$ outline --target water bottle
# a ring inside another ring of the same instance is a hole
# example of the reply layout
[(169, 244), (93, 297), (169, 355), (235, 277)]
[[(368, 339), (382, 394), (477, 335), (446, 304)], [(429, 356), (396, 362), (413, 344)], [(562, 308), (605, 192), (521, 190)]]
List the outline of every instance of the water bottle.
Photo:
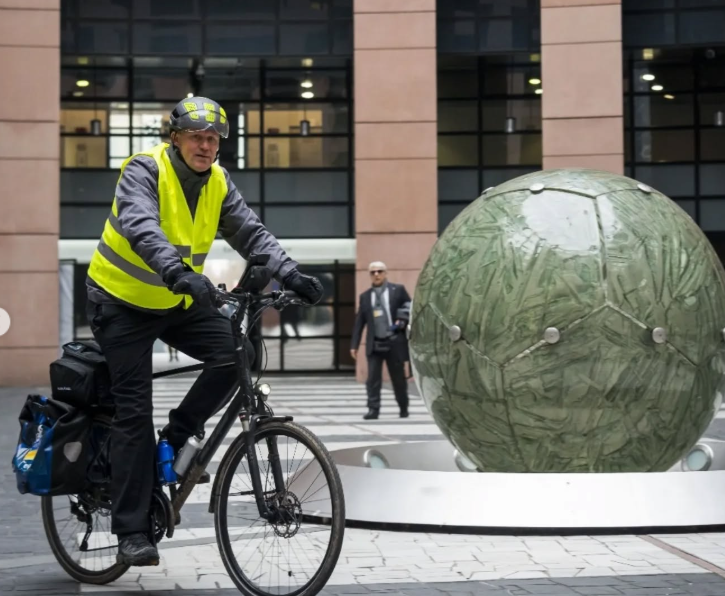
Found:
[(200, 439), (192, 435), (182, 448), (173, 466), (173, 471), (180, 476), (184, 476), (192, 462), (201, 448), (202, 444)]
[(177, 482), (177, 478), (173, 468), (174, 454), (173, 448), (165, 438), (161, 438), (158, 443), (157, 450), (157, 461), (158, 475), (159, 479), (162, 484), (171, 484)]

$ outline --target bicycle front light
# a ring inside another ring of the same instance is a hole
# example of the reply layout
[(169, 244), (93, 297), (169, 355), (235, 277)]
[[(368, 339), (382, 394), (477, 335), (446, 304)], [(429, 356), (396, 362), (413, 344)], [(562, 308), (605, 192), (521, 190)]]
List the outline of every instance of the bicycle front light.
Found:
[(257, 384), (255, 386), (255, 392), (265, 401), (266, 401), (271, 392), (271, 388), (269, 384), (265, 383)]

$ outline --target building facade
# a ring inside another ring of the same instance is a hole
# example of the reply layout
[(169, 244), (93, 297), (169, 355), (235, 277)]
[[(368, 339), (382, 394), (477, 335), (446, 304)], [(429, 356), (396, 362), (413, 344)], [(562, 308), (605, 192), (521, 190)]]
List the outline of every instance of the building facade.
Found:
[[(85, 269), (107, 217), (121, 163), (129, 155), (168, 139), (168, 115), (175, 102), (193, 93), (219, 100), (230, 116), (231, 132), (218, 157), (246, 199), (303, 268), (320, 276), (327, 290), (324, 305), (265, 318), (269, 370), (353, 370), (348, 349), (357, 296), (368, 284), (367, 263), (380, 258), (388, 263), (391, 278), (414, 288), (418, 273), (440, 231), (484, 189), (540, 168), (582, 166), (624, 173), (656, 187), (679, 203), (700, 225), (722, 255), (725, 242), (725, 4), (718, 0), (237, 0), (0, 0), (0, 70), (7, 95), (0, 109), (0, 170), (6, 183), (0, 195), (0, 253), (8, 256), (0, 266), (0, 306), (11, 315), (11, 329), (0, 338), (0, 385), (44, 383), (60, 339), (88, 335), (83, 313)], [(210, 256), (209, 273), (215, 281), (233, 282), (241, 264), (220, 241)]]

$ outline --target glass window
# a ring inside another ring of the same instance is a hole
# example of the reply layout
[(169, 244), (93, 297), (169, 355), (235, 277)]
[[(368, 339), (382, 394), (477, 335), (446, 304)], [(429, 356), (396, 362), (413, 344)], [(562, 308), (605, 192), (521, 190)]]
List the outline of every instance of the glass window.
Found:
[[(253, 103), (243, 103), (238, 105), (237, 122), (238, 133), (241, 135), (248, 134), (259, 134), (261, 130), (261, 121), (260, 108), (259, 104)], [(234, 112), (227, 110), (230, 117), (230, 122), (233, 117)]]
[(470, 201), (476, 198), (479, 193), (479, 174), (478, 169), (454, 170), (438, 169), (438, 193), (439, 201), (443, 202), (460, 201)]
[(653, 130), (647, 131), (635, 132), (635, 160), (641, 162), (661, 162), (694, 161), (694, 134), (692, 130)]
[[(265, 134), (300, 134), (302, 120), (308, 120), (310, 128), (310, 134), (333, 133), (343, 133), (348, 131), (348, 123), (349, 117), (347, 104), (342, 104), (305, 103), (277, 103), (265, 105), (264, 116)], [(255, 130), (250, 128), (250, 132), (258, 132), (258, 122)], [(254, 128), (254, 123), (251, 118), (248, 123)]]
[(439, 52), (472, 52), (476, 50), (476, 22), (472, 20), (438, 20), (437, 25), (437, 47)]
[(725, 87), (725, 53), (721, 52), (712, 57), (708, 57), (700, 66), (699, 77), (699, 86), (703, 89), (721, 89)]
[(328, 2), (317, 0), (284, 0), (280, 5), (280, 18), (284, 20), (317, 19), (326, 19), (328, 16)]
[(93, 22), (84, 21), (77, 23), (75, 28), (76, 44), (76, 51), (80, 53), (95, 54), (126, 54), (129, 50), (129, 43), (128, 24), (124, 22)]
[(107, 204), (103, 206), (60, 206), (60, 220), (61, 238), (89, 239), (98, 240), (102, 233), (106, 221), (110, 212), (113, 190), (111, 189), (108, 196), (110, 197)]
[(333, 12), (332, 16), (338, 18), (353, 18), (353, 5), (352, 7), (353, 0), (334, 0)]
[(511, 132), (541, 130), (542, 124), (541, 101), (539, 97), (530, 99), (488, 100), (483, 101), (481, 106), (482, 118), (482, 131), (500, 131)]
[(437, 80), (438, 92), (438, 99), (457, 98), (476, 98), (478, 95), (478, 72), (475, 70), (457, 70), (451, 71), (443, 70), (438, 72)]
[(238, 172), (230, 171), (229, 173), (232, 181), (242, 195), (245, 201), (250, 204), (255, 204), (260, 202), (260, 174), (257, 172)]
[(333, 21), (333, 53), (337, 55), (351, 55), (353, 52), (353, 28), (352, 21)]
[(676, 41), (675, 13), (662, 12), (664, 13), (629, 14), (623, 14), (623, 38), (625, 46), (636, 47), (646, 47), (666, 45), (674, 45)]
[(266, 227), (277, 237), (288, 238), (336, 237), (348, 237), (348, 222), (349, 210), (348, 206), (336, 206), (327, 205), (323, 206), (266, 206), (264, 222)]
[(104, 136), (100, 137), (92, 136), (66, 136), (61, 138), (61, 167), (66, 168), (106, 168), (108, 165), (108, 139)]
[[(534, 95), (536, 91), (541, 85), (541, 78), (540, 67), (537, 63), (530, 66), (512, 66), (505, 68), (492, 66), (485, 68), (483, 75), (483, 91), (484, 95)], [(531, 82), (539, 80), (539, 83)]]
[(647, 166), (637, 165), (633, 177), (637, 180), (652, 186), (669, 197), (684, 196), (693, 196), (695, 193), (695, 167), (692, 165), (655, 165)]
[(175, 54), (196, 55), (201, 54), (201, 24), (195, 23), (135, 22), (134, 27), (133, 44), (134, 53), (143, 54)]
[(485, 20), (479, 21), (479, 50), (482, 52), (496, 52), (527, 49), (533, 43), (531, 39), (533, 32), (528, 18), (521, 19), (505, 19)]
[[(678, 15), (679, 35), (679, 43), (686, 44), (725, 43), (725, 9), (720, 11), (704, 11), (682, 12)], [(721, 2), (720, 7), (723, 6)]]
[(220, 102), (226, 99), (234, 100), (257, 99), (261, 97), (259, 69), (237, 68), (233, 67), (225, 69), (215, 68), (207, 68), (205, 77), (201, 86), (201, 91), (204, 96), (211, 97)]
[(200, 6), (200, 0), (134, 0), (133, 10), (134, 12), (134, 18), (154, 18), (175, 19), (179, 18), (184, 19), (196, 19), (201, 17)]
[(675, 203), (681, 208), (694, 220), (696, 219), (696, 200), (676, 200)]
[(438, 101), (438, 132), (445, 132), (477, 131), (479, 127), (478, 118), (478, 101)]
[(280, 137), (264, 138), (264, 164), (266, 168), (321, 168), (348, 167), (349, 163), (348, 138), (326, 137)]
[(88, 98), (103, 98), (114, 97), (125, 98), (128, 93), (128, 76), (126, 71), (120, 70), (92, 69), (72, 68), (62, 68), (61, 77), (61, 96), (65, 98), (79, 97)]
[(233, 24), (207, 23), (206, 28), (206, 37), (207, 49), (210, 54), (225, 55), (272, 55), (276, 53), (275, 42), (275, 25), (259, 24)]
[(700, 201), (700, 225), (703, 231), (725, 231), (725, 199), (704, 199)]
[(103, 102), (62, 102), (60, 116), (60, 133), (92, 134), (91, 121), (95, 119), (99, 120), (101, 134), (129, 134), (129, 107), (128, 103), (115, 102), (111, 103)]
[(248, 19), (252, 20), (261, 19), (275, 19), (276, 2), (268, 0), (215, 0), (205, 4), (205, 9), (209, 18), (230, 19)]
[(314, 202), (339, 203), (348, 201), (348, 174), (344, 172), (271, 172), (265, 174), (265, 192), (267, 204), (278, 202), (297, 202), (301, 203)]
[[(725, 94), (706, 93), (699, 94), (700, 124), (706, 126), (725, 126)], [(722, 74), (725, 78), (725, 73)]]
[(701, 159), (707, 161), (725, 161), (725, 128), (721, 129), (704, 129), (700, 131), (701, 151)]
[(438, 163), (439, 167), (450, 166), (477, 166), (479, 162), (478, 149), (478, 135), (438, 135)]
[(483, 183), (482, 187), (484, 190), (488, 188), (497, 186), (505, 182), (532, 172), (539, 170), (539, 166), (534, 168), (503, 168), (499, 169), (485, 168), (482, 173), (483, 175)]
[(483, 154), (483, 165), (488, 166), (515, 165), (533, 165), (542, 163), (542, 138), (540, 134), (501, 134), (499, 135), (484, 135), (482, 148)]
[(77, 0), (77, 13), (79, 17), (84, 18), (125, 19), (130, 18), (130, 10), (131, 0)]
[[(265, 83), (265, 92), (267, 97), (276, 98), (295, 99), (302, 98), (302, 93), (313, 94), (309, 99), (334, 98), (347, 98), (347, 88), (346, 75), (345, 71), (270, 70), (266, 72)], [(302, 86), (303, 81), (306, 86)]]
[(439, 234), (441, 234), (455, 218), (467, 205), (467, 203), (452, 203), (442, 204), (442, 203), (438, 205), (438, 226)]
[(329, 53), (329, 27), (327, 22), (321, 23), (283, 23), (279, 25), (280, 37), (280, 54), (285, 55), (312, 55), (325, 54)]
[(701, 164), (699, 169), (700, 177), (700, 195), (725, 195), (725, 164)]
[(132, 133), (135, 135), (144, 135), (154, 137), (154, 144), (167, 140), (169, 136), (169, 122), (170, 114), (176, 104), (174, 103), (135, 103), (133, 107), (132, 124)]
[(661, 94), (646, 96), (638, 96), (634, 98), (635, 118), (635, 127), (644, 127), (683, 126), (690, 126), (694, 124), (694, 104), (692, 94)]
[(174, 100), (178, 101), (183, 98), (191, 91), (190, 76), (190, 70), (186, 70), (167, 68), (135, 68), (134, 73), (134, 99), (149, 100)]
[(118, 172), (87, 169), (89, 170), (60, 170), (60, 198), (61, 204), (74, 203), (102, 204), (110, 210), (113, 195), (119, 176)]
[(238, 139), (237, 168), (242, 169), (255, 169), (261, 167), (261, 139), (258, 137), (240, 136)]
[[(647, 92), (654, 91), (658, 93), (672, 93), (685, 91), (689, 91), (693, 89), (693, 68), (689, 65), (676, 65), (641, 62), (636, 64), (634, 68), (634, 75), (635, 79), (634, 88), (635, 92)], [(663, 88), (658, 90), (656, 86), (660, 86)]]

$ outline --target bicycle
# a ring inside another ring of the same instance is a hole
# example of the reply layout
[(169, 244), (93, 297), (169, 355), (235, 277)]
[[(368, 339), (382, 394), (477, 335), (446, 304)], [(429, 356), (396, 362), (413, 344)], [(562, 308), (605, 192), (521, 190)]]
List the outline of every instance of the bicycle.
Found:
[[(149, 523), (152, 540), (161, 541), (164, 536), (171, 538), (180, 519), (180, 512), (200, 477), (238, 418), (242, 425), (242, 433), (235, 438), (221, 460), (212, 488), (209, 509), (214, 516), (215, 535), (223, 563), (233, 582), (242, 593), (255, 596), (278, 595), (310, 596), (319, 592), (330, 578), (341, 552), (345, 522), (345, 505), (341, 481), (332, 458), (320, 440), (309, 430), (293, 421), (293, 416), (275, 415), (267, 401), (269, 386), (258, 382), (253, 384), (243, 327), (245, 315), (249, 316), (249, 330), (265, 309), (306, 304), (291, 291), (276, 291), (260, 294), (270, 277), (263, 269), (251, 265), (237, 287), (229, 293), (222, 284), (217, 291), (217, 306), (229, 305), (235, 348), (234, 358), (220, 362), (211, 362), (155, 373), (154, 378), (192, 372), (206, 368), (233, 364), (239, 372), (239, 387), (218, 423), (177, 484), (155, 485)], [(43, 525), (53, 553), (63, 569), (80, 583), (107, 584), (120, 578), (130, 567), (116, 561), (117, 540), (110, 530), (110, 497), (107, 471), (104, 477), (92, 481), (82, 494), (41, 498)], [(99, 410), (94, 417), (94, 424), (102, 433), (110, 430), (111, 419), (107, 411)], [(236, 556), (234, 546), (239, 537), (254, 541), (250, 556)], [(295, 492), (293, 483), (303, 475), (316, 473), (314, 480), (301, 495)], [(329, 498), (331, 518), (319, 518), (315, 504)], [(302, 557), (292, 561), (291, 545), (296, 538), (305, 541)], [(239, 467), (248, 474), (249, 481), (233, 488)], [(230, 526), (230, 519), (235, 513), (251, 525)], [(329, 496), (321, 495), (316, 482), (321, 478), (327, 483)], [(263, 559), (272, 551), (278, 552), (278, 558), (267, 565)], [(300, 444), (305, 448), (299, 463), (293, 464)], [(320, 538), (326, 529), (330, 535), (326, 545)], [(253, 315), (248, 314), (253, 307), (259, 307)], [(69, 548), (79, 550), (75, 558)], [(66, 512), (66, 517), (59, 519), (59, 512)], [(290, 440), (295, 441), (295, 447), (290, 450)], [(260, 585), (269, 582), (266, 590)]]

